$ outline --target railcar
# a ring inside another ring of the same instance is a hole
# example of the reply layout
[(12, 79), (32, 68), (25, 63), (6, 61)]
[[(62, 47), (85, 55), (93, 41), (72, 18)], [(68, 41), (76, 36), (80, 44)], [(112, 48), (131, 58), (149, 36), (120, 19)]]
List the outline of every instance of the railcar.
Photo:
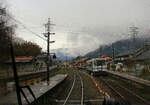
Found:
[(107, 62), (105, 58), (94, 58), (92, 59), (87, 61), (87, 65), (86, 70), (90, 73), (88, 74), (95, 75), (105, 75), (106, 73), (105, 72), (107, 69)]

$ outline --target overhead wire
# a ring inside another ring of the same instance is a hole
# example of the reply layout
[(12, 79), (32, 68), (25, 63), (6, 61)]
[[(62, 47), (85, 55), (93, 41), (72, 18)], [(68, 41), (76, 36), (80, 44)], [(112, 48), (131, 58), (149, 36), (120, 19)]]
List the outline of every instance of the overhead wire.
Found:
[(48, 41), (42, 37), (38, 34), (34, 32), (27, 27), (21, 22), (18, 20), (17, 20), (14, 18), (10, 16), (9, 17), (17, 23), (21, 25), (23, 28), (27, 30), (31, 33), (45, 41)]

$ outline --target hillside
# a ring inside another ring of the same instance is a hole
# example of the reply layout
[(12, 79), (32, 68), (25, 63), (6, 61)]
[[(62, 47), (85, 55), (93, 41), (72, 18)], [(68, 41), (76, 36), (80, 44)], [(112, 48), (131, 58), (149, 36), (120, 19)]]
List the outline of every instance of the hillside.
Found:
[[(106, 45), (102, 45), (97, 49), (93, 51), (86, 54), (85, 57), (94, 57), (94, 58), (98, 56), (99, 55), (101, 55), (105, 54), (111, 56), (112, 56), (112, 44), (113, 44), (114, 48), (115, 54), (116, 55), (127, 50), (135, 48), (134, 47), (134, 45), (131, 39), (122, 39), (124, 40), (120, 40), (113, 43), (111, 44)], [(142, 47), (147, 39), (148, 38), (136, 38), (136, 45), (137, 49), (138, 47)]]

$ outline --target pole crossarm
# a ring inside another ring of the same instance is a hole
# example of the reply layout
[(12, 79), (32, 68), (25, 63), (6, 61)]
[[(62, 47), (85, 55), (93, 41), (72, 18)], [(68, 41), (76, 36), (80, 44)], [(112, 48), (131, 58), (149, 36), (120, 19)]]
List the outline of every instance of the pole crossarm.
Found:
[(50, 41), (50, 43), (55, 43), (55, 41)]

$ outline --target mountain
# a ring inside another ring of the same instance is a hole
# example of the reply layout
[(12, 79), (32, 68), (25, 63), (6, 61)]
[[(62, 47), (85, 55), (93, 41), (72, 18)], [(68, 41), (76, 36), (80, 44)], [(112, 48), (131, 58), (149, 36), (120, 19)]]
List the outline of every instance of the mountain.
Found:
[(147, 39), (148, 38), (136, 38), (135, 41), (136, 39), (136, 43), (133, 43), (133, 40), (129, 39), (123, 39), (115, 42), (111, 44), (103, 45), (102, 45), (97, 49), (91, 52), (87, 53), (84, 57), (90, 57), (94, 58), (100, 56), (98, 55), (103, 55), (105, 54), (111, 56), (112, 56), (112, 44), (114, 48), (115, 55), (119, 55), (118, 54), (123, 52), (127, 50), (129, 50), (135, 48), (134, 46), (136, 46), (136, 48), (142, 47), (145, 43)]
[(58, 60), (63, 61), (68, 60), (66, 61), (70, 61), (74, 58), (73, 57), (68, 55), (66, 57), (66, 52), (70, 49), (64, 48), (61, 48), (57, 49), (53, 49), (52, 52), (55, 52)]

